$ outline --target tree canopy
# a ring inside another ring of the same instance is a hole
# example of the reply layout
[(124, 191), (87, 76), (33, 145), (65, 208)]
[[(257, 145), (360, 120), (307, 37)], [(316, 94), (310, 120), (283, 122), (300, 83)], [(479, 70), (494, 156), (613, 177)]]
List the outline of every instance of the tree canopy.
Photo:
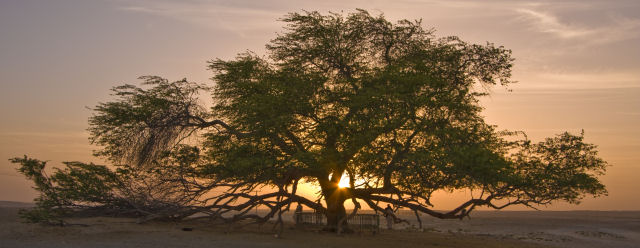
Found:
[[(208, 87), (183, 80), (173, 82), (157, 77), (143, 77), (145, 87), (127, 85), (113, 88), (117, 100), (98, 104), (89, 122), (92, 142), (104, 147), (96, 154), (106, 157), (124, 171), (174, 171), (164, 181), (179, 182), (189, 201), (181, 201), (191, 213), (199, 211), (230, 220), (253, 219), (264, 221), (287, 210), (296, 202), (326, 214), (329, 227), (336, 228), (348, 217), (343, 203), (352, 200), (358, 210), (362, 202), (374, 210), (382, 210), (381, 204), (387, 203), (440, 218), (462, 218), (481, 206), (499, 209), (511, 205), (538, 206), (560, 200), (576, 203), (586, 195), (600, 196), (607, 192), (597, 178), (608, 164), (598, 156), (594, 145), (583, 142), (583, 135), (563, 133), (538, 143), (530, 142), (522, 132), (501, 131), (484, 121), (479, 100), (494, 85), (509, 86), (513, 60), (509, 49), (489, 43), (481, 45), (467, 43), (456, 37), (436, 37), (433, 30), (423, 28), (421, 22), (404, 20), (392, 24), (382, 16), (373, 16), (362, 9), (350, 14), (309, 12), (292, 13), (281, 19), (287, 26), (266, 46), (267, 54), (263, 56), (250, 52), (241, 53), (229, 60), (217, 59), (207, 62), (213, 74), (213, 87)], [(447, 212), (434, 211), (430, 200), (436, 190), (473, 190), (472, 198)], [(321, 189), (317, 199), (308, 199), (296, 193), (297, 185), (304, 182), (315, 184)], [(212, 92), (213, 106), (208, 111), (198, 103), (198, 92)], [(262, 217), (249, 211), (260, 205), (272, 210)], [(350, 187), (340, 188), (338, 183), (345, 174), (350, 180)]]

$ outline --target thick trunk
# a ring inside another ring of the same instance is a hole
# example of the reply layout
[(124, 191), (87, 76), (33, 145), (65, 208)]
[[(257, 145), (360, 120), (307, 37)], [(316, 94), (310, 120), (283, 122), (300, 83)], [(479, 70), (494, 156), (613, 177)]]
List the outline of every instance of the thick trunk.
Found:
[(319, 183), (326, 203), (327, 209), (326, 215), (327, 221), (327, 225), (325, 229), (332, 231), (337, 231), (340, 220), (346, 216), (346, 211), (344, 205), (345, 200), (348, 199), (345, 190), (339, 187), (339, 183), (346, 167), (344, 164), (340, 164), (339, 159), (338, 152), (334, 149), (327, 149), (323, 163), (326, 168), (331, 168), (328, 173), (318, 178)]
[[(336, 231), (340, 220), (346, 216), (346, 210), (344, 206), (344, 203), (347, 198), (346, 197), (344, 189), (339, 188), (336, 184), (328, 187), (323, 187), (323, 191), (327, 208), (326, 216), (327, 220), (327, 224), (326, 229), (332, 231)], [(343, 223), (343, 228), (346, 227), (346, 223)]]
[[(344, 200), (334, 199), (336, 200), (331, 200), (328, 198), (326, 202), (327, 204), (327, 228), (332, 231), (336, 231), (338, 226), (339, 221), (346, 216), (346, 210), (344, 206)], [(345, 223), (342, 225), (344, 226), (347, 224)]]

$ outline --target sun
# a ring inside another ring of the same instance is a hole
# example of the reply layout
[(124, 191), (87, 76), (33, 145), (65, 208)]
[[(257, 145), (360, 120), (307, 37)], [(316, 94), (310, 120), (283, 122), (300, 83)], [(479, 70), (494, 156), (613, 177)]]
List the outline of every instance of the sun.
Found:
[(342, 188), (346, 188), (350, 186), (349, 183), (349, 177), (345, 174), (343, 174), (338, 184), (339, 187)]

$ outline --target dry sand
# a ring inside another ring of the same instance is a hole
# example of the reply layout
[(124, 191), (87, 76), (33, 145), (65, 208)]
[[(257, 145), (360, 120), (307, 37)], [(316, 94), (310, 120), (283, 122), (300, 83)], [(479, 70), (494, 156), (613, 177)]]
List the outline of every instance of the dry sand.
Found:
[[(367, 232), (338, 236), (334, 234), (315, 231), (311, 227), (304, 230), (298, 230), (287, 227), (282, 238), (275, 238), (269, 224), (260, 228), (253, 226), (239, 228), (200, 222), (173, 223), (157, 222), (137, 224), (135, 219), (117, 218), (93, 218), (69, 219), (69, 223), (84, 224), (60, 227), (21, 223), (17, 215), (18, 208), (29, 206), (17, 203), (0, 202), (0, 247), (337, 247), (394, 247), (551, 247), (639, 247), (640, 217), (637, 212), (478, 212), (471, 220), (457, 221), (448, 221), (424, 218), (425, 232), (416, 230), (407, 225), (396, 226), (399, 230), (383, 230), (375, 235)], [(181, 231), (185, 227), (191, 227), (194, 231)]]
[(640, 247), (640, 211), (479, 211), (473, 213), (471, 219), (466, 219), (462, 221), (452, 220), (444, 220), (433, 218), (423, 218), (423, 227), (429, 230), (437, 232), (457, 232), (472, 235), (514, 239), (556, 247), (582, 247), (586, 248), (597, 247)]

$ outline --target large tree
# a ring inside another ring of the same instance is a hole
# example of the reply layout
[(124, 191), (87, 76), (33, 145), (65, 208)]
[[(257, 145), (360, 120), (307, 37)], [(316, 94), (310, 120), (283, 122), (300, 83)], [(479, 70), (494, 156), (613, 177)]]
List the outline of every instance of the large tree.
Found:
[[(519, 204), (533, 207), (561, 200), (576, 203), (587, 194), (598, 196), (607, 192), (596, 176), (604, 172), (607, 163), (599, 158), (594, 145), (583, 143), (583, 136), (565, 133), (538, 143), (529, 142), (521, 133), (500, 131), (484, 121), (478, 100), (493, 85), (509, 86), (512, 64), (511, 51), (489, 43), (483, 45), (469, 44), (456, 37), (437, 38), (418, 21), (403, 20), (394, 24), (383, 18), (360, 10), (346, 15), (332, 13), (325, 15), (315, 12), (291, 13), (281, 20), (287, 24), (285, 30), (268, 44), (266, 57), (249, 52), (239, 54), (235, 59), (210, 61), (214, 85), (210, 88), (183, 80), (172, 82), (156, 77), (144, 77), (147, 89), (129, 85), (113, 88), (118, 100), (99, 104), (90, 120), (92, 141), (105, 148), (98, 152), (116, 164), (145, 171), (155, 168), (180, 168), (174, 179), (199, 199), (196, 210), (232, 220), (251, 218), (264, 221), (288, 209), (291, 203), (297, 202), (326, 214), (329, 228), (335, 228), (346, 218), (345, 201), (352, 200), (358, 210), (361, 202), (378, 211), (385, 202), (440, 218), (463, 218), (479, 205), (499, 209), (510, 205)], [(459, 206), (446, 212), (434, 211), (430, 200), (433, 193), (440, 190), (471, 190), (473, 195)], [(308, 199), (296, 193), (298, 183), (316, 184), (320, 188), (318, 199)], [(213, 93), (213, 107), (209, 110), (201, 108), (196, 97), (201, 90)], [(271, 211), (263, 217), (248, 211), (258, 206), (267, 206)], [(346, 175), (350, 180), (350, 187), (339, 188), (338, 183)], [(217, 194), (205, 193), (213, 189)]]

